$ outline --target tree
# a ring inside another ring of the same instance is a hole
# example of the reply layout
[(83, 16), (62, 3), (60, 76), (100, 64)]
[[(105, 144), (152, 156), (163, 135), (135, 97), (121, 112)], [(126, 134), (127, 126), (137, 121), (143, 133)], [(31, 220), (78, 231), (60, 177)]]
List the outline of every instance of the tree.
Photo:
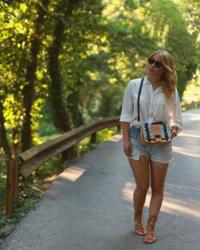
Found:
[(37, 68), (38, 64), (38, 59), (41, 45), (45, 30), (43, 26), (47, 15), (47, 9), (49, 2), (49, 0), (41, 0), (43, 1), (37, 3), (36, 6), (36, 18), (33, 22), (33, 30), (31, 34), (27, 35), (31, 38), (27, 38), (27, 39), (30, 44), (30, 52), (29, 50), (30, 55), (27, 60), (26, 65), (25, 83), (24, 83), (22, 92), (23, 94), (23, 98), (24, 116), (22, 132), (22, 151), (24, 151), (29, 148), (31, 147), (32, 143), (31, 112), (35, 94), (35, 81), (37, 80), (36, 73)]

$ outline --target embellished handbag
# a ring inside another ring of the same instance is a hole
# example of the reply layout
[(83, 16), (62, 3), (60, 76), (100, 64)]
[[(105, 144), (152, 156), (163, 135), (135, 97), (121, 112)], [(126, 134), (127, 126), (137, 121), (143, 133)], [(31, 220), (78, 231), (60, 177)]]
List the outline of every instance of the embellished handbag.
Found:
[(156, 122), (149, 124), (147, 122), (143, 124), (142, 124), (140, 128), (140, 133), (139, 137), (141, 145), (142, 144), (160, 144), (167, 143), (171, 142), (172, 138), (170, 128), (171, 127), (163, 122)]
[[(139, 140), (141, 144), (160, 144), (167, 143), (171, 142), (172, 138), (170, 127), (169, 125), (162, 121), (157, 121), (159, 122), (151, 122), (153, 123), (146, 122), (141, 125), (140, 129)], [(144, 78), (142, 78), (140, 85), (138, 96), (137, 104), (138, 108), (138, 121), (140, 121), (140, 113), (139, 115), (140, 101), (139, 103), (142, 88), (143, 84)]]

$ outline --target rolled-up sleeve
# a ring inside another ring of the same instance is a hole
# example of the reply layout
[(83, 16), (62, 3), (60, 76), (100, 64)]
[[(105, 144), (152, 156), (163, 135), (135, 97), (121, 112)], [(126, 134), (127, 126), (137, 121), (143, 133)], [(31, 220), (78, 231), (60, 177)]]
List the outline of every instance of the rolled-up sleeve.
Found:
[(131, 121), (133, 114), (133, 96), (131, 83), (130, 81), (126, 88), (124, 94), (122, 108), (120, 119), (120, 122), (131, 122)]
[(180, 100), (179, 95), (177, 89), (176, 89), (173, 100), (172, 101), (171, 110), (170, 114), (171, 112), (171, 126), (177, 126), (178, 128), (178, 132), (180, 132), (183, 128), (182, 118), (182, 114)]

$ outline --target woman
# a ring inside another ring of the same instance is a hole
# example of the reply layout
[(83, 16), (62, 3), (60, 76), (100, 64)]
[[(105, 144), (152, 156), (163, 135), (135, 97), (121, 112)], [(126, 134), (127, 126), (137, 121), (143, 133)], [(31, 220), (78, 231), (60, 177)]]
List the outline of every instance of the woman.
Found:
[[(145, 75), (140, 98), (140, 122), (138, 118), (137, 101), (141, 78), (130, 81), (125, 91), (124, 96), (120, 121), (122, 126), (124, 145), (124, 152), (128, 158), (135, 178), (136, 186), (133, 197), (134, 209), (134, 231), (137, 235), (144, 236), (144, 243), (150, 244), (156, 242), (155, 231), (155, 225), (162, 204), (164, 187), (164, 183), (170, 161), (172, 160), (172, 143), (151, 145), (146, 146), (139, 143), (139, 126), (146, 121), (163, 121), (171, 125), (171, 129), (172, 137), (174, 137), (181, 131), (182, 127), (181, 107), (178, 93), (176, 87), (176, 73), (172, 57), (166, 50), (160, 50), (153, 53), (148, 60), (147, 71), (147, 77)], [(149, 209), (149, 215), (146, 230), (144, 227), (142, 221), (142, 214), (147, 192), (149, 187), (149, 183), (151, 183), (152, 194)]]

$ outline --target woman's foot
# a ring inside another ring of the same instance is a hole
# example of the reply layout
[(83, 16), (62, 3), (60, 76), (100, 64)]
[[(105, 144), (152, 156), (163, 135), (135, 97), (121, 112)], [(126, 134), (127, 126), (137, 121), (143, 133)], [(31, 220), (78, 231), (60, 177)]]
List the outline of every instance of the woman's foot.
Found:
[(134, 229), (134, 233), (140, 236), (145, 236), (145, 230), (143, 225), (142, 222), (137, 222), (136, 224), (135, 222)]
[(153, 215), (149, 215), (147, 226), (146, 233), (144, 237), (144, 243), (149, 244), (151, 244), (156, 242), (155, 231), (154, 232), (155, 228), (155, 225), (157, 217), (158, 216)]
[(136, 234), (140, 236), (144, 236), (145, 235), (145, 231), (144, 227), (142, 223), (142, 211), (137, 211), (139, 212), (135, 212), (134, 219), (134, 229), (133, 229), (135, 233)]
[(156, 242), (156, 239), (154, 231), (147, 231), (144, 237), (144, 243), (147, 244), (152, 244)]

